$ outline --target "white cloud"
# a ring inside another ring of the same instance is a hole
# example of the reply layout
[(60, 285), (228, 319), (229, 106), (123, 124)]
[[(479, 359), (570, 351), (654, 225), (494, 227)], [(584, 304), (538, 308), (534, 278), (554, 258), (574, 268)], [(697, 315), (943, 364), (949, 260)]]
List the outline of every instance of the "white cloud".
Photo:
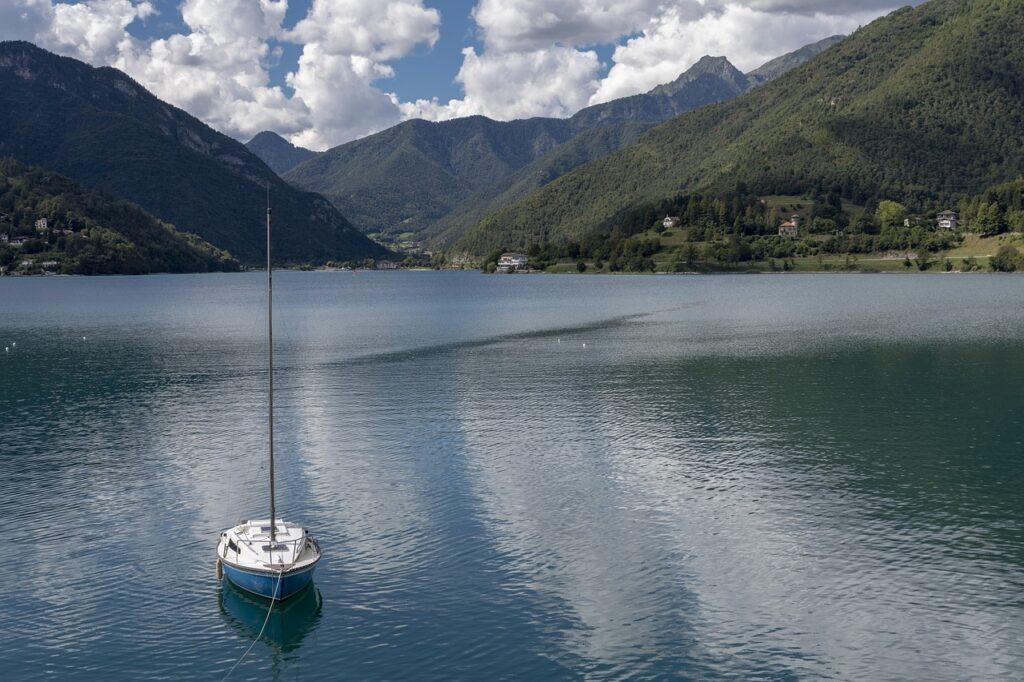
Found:
[(664, 0), (480, 0), (473, 12), (474, 19), (482, 31), (487, 48), (501, 51), (516, 51), (542, 48), (557, 44), (565, 46), (582, 46), (612, 42), (643, 27), (665, 2)]
[(311, 125), (291, 136), (292, 143), (316, 149), (323, 149), (382, 129), (401, 121), (403, 114), (396, 98), (383, 92), (374, 85), (377, 80), (393, 76), (393, 70), (386, 62), (406, 55), (420, 45), (433, 46), (439, 37), (440, 15), (437, 10), (425, 7), (420, 0), (391, 0), (387, 2), (359, 0), (315, 0), (308, 14), (288, 35), (288, 39), (304, 44), (297, 70), (287, 76), (288, 84), (294, 89), (295, 97), (309, 108)]
[(328, 54), (339, 55), (344, 54), (365, 56), (381, 62), (405, 56), (421, 43), (432, 47), (439, 37), (440, 15), (436, 9), (425, 7), (420, 0), (315, 0), (308, 14), (290, 33), (290, 37), (300, 44), (317, 43)]
[(305, 45), (297, 70), (288, 76), (288, 82), (295, 92), (295, 98), (303, 102), (310, 110), (310, 125), (290, 137), (293, 143), (312, 149), (319, 150), (378, 131), (399, 122), (402, 117), (399, 107), (392, 98), (371, 85), (376, 79), (392, 75), (391, 68), (363, 56), (329, 53), (316, 43)]
[(478, 114), (502, 120), (535, 116), (566, 117), (585, 106), (590, 95), (597, 87), (600, 64), (595, 52), (555, 47), (526, 52), (494, 53), (478, 54), (472, 47), (464, 50), (464, 61), (457, 78), (467, 94), (462, 100), (452, 100), (445, 104), (423, 100), (402, 106), (406, 117), (420, 117), (436, 120)]

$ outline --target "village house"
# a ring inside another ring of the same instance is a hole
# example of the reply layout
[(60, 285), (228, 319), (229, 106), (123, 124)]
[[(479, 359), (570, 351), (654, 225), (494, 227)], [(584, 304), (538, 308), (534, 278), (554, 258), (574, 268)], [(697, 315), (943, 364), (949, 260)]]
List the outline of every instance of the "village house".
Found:
[(25, 259), (20, 262), (20, 267), (23, 269), (29, 269), (33, 267), (34, 263), (34, 259)]
[(10, 245), (16, 247), (21, 247), (29, 241), (29, 237), (17, 237), (10, 239)]
[(679, 217), (669, 216), (664, 219), (663, 224), (664, 229), (671, 229), (678, 228), (681, 224), (681, 220)]
[(790, 217), (790, 219), (782, 223), (779, 228), (779, 237), (798, 237), (801, 217), (795, 214)]
[(53, 271), (59, 269), (60, 263), (54, 260), (45, 261), (40, 264), (40, 267), (45, 271)]
[(395, 262), (391, 261), (377, 261), (375, 264), (375, 269), (380, 270), (395, 270), (399, 269), (399, 264)]
[(951, 211), (943, 211), (937, 215), (937, 225), (939, 229), (948, 230), (957, 230), (959, 226), (959, 218), (958, 213)]
[(44, 217), (36, 220), (35, 223), (35, 228), (37, 232), (41, 233), (45, 233), (48, 228), (48, 219)]
[(0, 233), (0, 244), (6, 244), (10, 242), (9, 235), (6, 233)]
[(500, 256), (497, 265), (498, 272), (512, 272), (527, 268), (528, 264), (528, 257), (520, 253), (505, 253)]

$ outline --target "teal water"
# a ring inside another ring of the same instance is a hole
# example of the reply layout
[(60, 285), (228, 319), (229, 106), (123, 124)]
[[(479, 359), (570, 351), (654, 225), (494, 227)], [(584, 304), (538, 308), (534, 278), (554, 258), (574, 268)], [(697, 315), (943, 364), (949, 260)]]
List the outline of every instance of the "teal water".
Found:
[[(473, 273), (283, 273), (277, 277), (279, 510), (314, 530), (326, 552), (312, 589), (286, 605), (230, 679), (949, 679), (1021, 679), (1024, 668), (1024, 278), (1004, 276), (489, 277)], [(9, 531), (1, 573), (0, 664), (4, 679), (220, 679), (248, 646), (264, 620), (265, 605), (215, 581), (212, 560), (219, 530), (266, 511), (263, 278), (257, 274), (0, 280), (0, 345), (18, 344), (0, 356), (0, 513)]]

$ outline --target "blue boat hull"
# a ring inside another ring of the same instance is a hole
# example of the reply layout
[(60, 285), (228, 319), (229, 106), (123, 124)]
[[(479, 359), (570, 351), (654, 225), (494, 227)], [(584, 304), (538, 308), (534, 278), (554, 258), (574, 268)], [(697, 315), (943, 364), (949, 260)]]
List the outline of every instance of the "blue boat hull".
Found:
[(297, 593), (311, 581), (316, 564), (291, 572), (287, 572), (279, 579), (278, 575), (259, 572), (251, 572), (231, 565), (226, 562), (222, 562), (224, 575), (231, 583), (244, 590), (268, 599), (283, 600)]

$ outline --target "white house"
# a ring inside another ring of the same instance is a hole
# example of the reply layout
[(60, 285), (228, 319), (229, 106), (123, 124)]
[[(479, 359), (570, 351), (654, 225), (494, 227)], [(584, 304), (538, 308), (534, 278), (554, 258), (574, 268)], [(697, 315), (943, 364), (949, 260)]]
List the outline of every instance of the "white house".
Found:
[(959, 226), (959, 217), (957, 213), (953, 211), (945, 211), (938, 214), (937, 219), (937, 225), (939, 229), (948, 230), (957, 230)]
[(511, 272), (527, 268), (528, 264), (528, 257), (520, 253), (505, 253), (500, 256), (497, 266), (499, 271), (504, 272)]
[(43, 233), (47, 231), (48, 227), (48, 219), (44, 217), (36, 220), (35, 223), (35, 228), (37, 232)]
[(681, 224), (681, 218), (673, 216), (669, 216), (664, 219), (662, 224), (665, 229), (671, 229), (679, 227)]
[(801, 218), (799, 215), (793, 214), (789, 220), (782, 223), (779, 228), (779, 236), (784, 237), (798, 237)]

